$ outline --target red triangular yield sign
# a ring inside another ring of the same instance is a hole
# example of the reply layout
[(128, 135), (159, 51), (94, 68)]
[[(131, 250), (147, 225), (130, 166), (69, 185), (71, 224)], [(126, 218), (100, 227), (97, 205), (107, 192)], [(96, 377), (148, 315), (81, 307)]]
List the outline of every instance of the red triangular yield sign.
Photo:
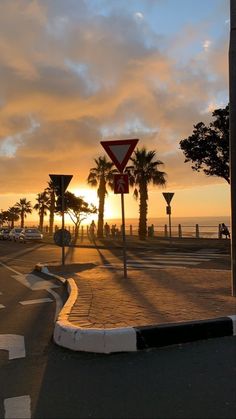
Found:
[(128, 139), (126, 140), (120, 140), (102, 141), (100, 142), (103, 147), (117, 168), (122, 173), (129, 159), (139, 140), (137, 139)]
[(53, 183), (54, 188), (55, 188), (57, 196), (58, 195), (62, 195), (66, 190), (73, 176), (74, 175), (61, 175), (49, 174), (50, 177)]

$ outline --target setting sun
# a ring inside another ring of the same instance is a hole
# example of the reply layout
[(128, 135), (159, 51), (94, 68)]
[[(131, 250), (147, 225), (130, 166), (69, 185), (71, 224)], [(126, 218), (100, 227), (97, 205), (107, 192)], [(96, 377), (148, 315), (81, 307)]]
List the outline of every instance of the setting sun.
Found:
[[(105, 201), (104, 219), (120, 218), (120, 199), (112, 192), (106, 196)], [(70, 191), (76, 195), (77, 196), (81, 196), (87, 203), (95, 205), (98, 210), (99, 202), (97, 195), (97, 191), (95, 187), (94, 189), (88, 188), (76, 188)], [(87, 219), (88, 223), (91, 219), (97, 218), (97, 214), (96, 215), (92, 215)]]

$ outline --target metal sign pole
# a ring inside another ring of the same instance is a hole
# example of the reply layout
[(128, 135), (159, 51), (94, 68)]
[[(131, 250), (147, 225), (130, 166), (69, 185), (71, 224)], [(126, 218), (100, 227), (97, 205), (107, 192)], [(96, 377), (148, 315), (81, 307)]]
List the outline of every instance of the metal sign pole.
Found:
[(62, 266), (66, 265), (65, 264), (65, 253), (64, 236), (64, 228), (65, 230), (64, 221), (64, 217), (65, 203), (64, 186), (64, 178), (65, 177), (61, 176), (61, 188), (62, 196), (61, 194), (62, 204)]
[(123, 256), (124, 274), (124, 278), (127, 278), (127, 267), (126, 250), (126, 243), (125, 226), (125, 221), (124, 204), (124, 195), (125, 194), (121, 193), (121, 200), (122, 218), (122, 228), (123, 246)]
[(229, 57), (229, 104), (230, 102), (229, 111), (229, 135), (230, 147), (229, 145), (230, 153), (230, 173), (231, 195), (231, 285), (231, 292), (233, 297), (236, 297), (236, 74), (235, 70), (236, 66), (236, 4), (235, 0), (230, 0), (230, 34)]
[(169, 206), (169, 237), (171, 238), (172, 237), (171, 226), (171, 206)]

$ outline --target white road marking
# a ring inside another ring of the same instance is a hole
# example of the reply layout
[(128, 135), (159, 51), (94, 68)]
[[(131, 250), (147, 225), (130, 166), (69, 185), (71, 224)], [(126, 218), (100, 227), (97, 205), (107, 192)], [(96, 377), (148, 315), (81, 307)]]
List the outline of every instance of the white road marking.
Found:
[(8, 266), (4, 263), (2, 262), (0, 262), (0, 266), (1, 265), (7, 269), (19, 275), (20, 273), (15, 270), (12, 268)]
[(38, 304), (43, 303), (50, 302), (54, 301), (50, 298), (40, 298), (42, 299), (27, 300), (18, 302), (21, 304), (24, 305)]
[(170, 256), (168, 257), (173, 256), (178, 257), (178, 255), (181, 257), (194, 257), (199, 258), (197, 257), (210, 258), (221, 258), (224, 256), (228, 256), (226, 255), (225, 255), (217, 253), (212, 253), (208, 252), (205, 254), (202, 252), (187, 252), (189, 253), (181, 252), (166, 252), (165, 255)]
[(25, 349), (24, 336), (20, 335), (8, 334), (4, 334), (0, 335), (0, 349), (9, 351), (9, 359), (23, 358), (26, 356), (25, 353)]
[[(128, 269), (157, 269), (166, 268), (169, 266), (178, 268), (180, 265), (195, 266), (201, 263), (209, 261), (216, 258), (221, 258), (225, 256), (225, 255), (217, 253), (217, 250), (207, 250), (201, 249), (200, 251), (194, 252), (178, 252), (170, 251), (162, 255), (159, 254), (154, 256), (153, 255), (149, 255), (145, 252), (139, 253), (138, 259), (134, 260), (132, 258), (133, 254), (130, 254), (130, 261), (128, 257), (127, 264)], [(120, 270), (123, 266), (122, 262), (119, 263), (114, 257), (107, 259), (107, 263), (106, 263), (98, 267), (110, 269), (116, 269)]]
[(31, 418), (31, 400), (29, 395), (23, 395), (25, 396), (14, 397), (5, 399), (4, 402), (4, 418), (7, 419), (27, 419)]
[(44, 280), (33, 274), (20, 274), (16, 275), (13, 275), (14, 280), (15, 279), (22, 284), (29, 288), (33, 290), (38, 290), (45, 289), (47, 290), (53, 288), (59, 288), (60, 286), (61, 285), (57, 285), (48, 280)]

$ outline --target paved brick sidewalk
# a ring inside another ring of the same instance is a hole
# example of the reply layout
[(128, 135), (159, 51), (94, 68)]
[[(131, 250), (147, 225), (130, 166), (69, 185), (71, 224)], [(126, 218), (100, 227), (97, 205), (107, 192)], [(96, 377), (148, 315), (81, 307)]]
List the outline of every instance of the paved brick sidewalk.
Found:
[(78, 298), (72, 309), (68, 320), (77, 326), (88, 328), (111, 328), (131, 326), (140, 326), (208, 319), (236, 314), (236, 299), (231, 296), (231, 282), (230, 271), (199, 269), (176, 268), (142, 271), (133, 270), (128, 272), (128, 278), (124, 279), (122, 271), (115, 272), (97, 267), (75, 273), (75, 267), (67, 267), (65, 276), (74, 278), (78, 288)]

